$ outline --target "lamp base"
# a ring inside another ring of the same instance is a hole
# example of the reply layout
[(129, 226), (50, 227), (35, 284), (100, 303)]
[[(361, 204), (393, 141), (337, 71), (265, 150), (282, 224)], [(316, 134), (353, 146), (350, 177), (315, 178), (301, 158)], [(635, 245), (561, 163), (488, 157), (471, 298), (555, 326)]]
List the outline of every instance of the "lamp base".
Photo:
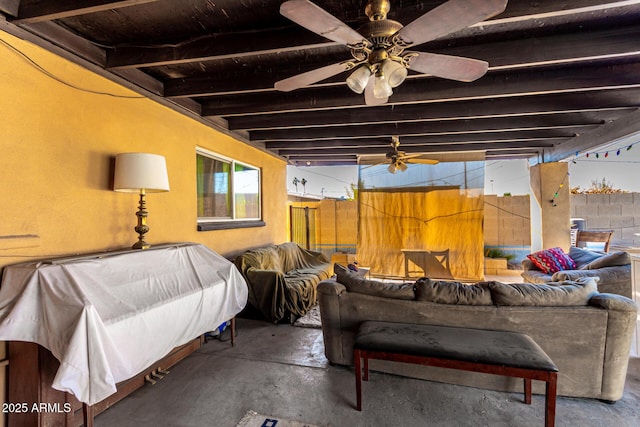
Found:
[(150, 244), (144, 240), (144, 235), (150, 230), (146, 223), (148, 213), (146, 209), (145, 191), (141, 189), (140, 193), (139, 208), (136, 214), (138, 221), (137, 226), (133, 229), (139, 234), (138, 241), (132, 247), (132, 249), (146, 249), (150, 248)]
[(147, 249), (151, 247), (152, 246), (148, 243), (144, 241), (137, 241), (132, 247), (132, 249)]

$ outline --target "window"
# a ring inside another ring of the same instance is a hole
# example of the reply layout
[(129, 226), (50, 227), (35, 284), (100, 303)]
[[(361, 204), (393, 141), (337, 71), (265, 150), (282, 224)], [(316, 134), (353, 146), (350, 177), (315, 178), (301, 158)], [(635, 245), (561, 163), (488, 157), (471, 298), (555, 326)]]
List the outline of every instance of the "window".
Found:
[(197, 202), (198, 230), (204, 230), (256, 226), (265, 225), (261, 220), (261, 191), (260, 172), (258, 168), (216, 155), (197, 148), (196, 156), (197, 166)]

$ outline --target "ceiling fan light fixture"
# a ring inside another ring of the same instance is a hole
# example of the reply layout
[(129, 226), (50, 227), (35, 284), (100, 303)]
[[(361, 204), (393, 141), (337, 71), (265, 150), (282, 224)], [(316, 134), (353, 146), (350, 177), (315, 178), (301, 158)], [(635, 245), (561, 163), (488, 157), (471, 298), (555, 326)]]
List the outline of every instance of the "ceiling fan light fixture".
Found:
[(393, 163), (388, 166), (388, 171), (393, 174), (397, 173), (396, 172), (396, 168), (395, 163), (394, 165)]
[(381, 99), (385, 99), (392, 95), (393, 91), (391, 86), (385, 77), (383, 73), (378, 73), (375, 77), (373, 91), (373, 97)]
[(362, 65), (355, 70), (346, 80), (348, 87), (354, 92), (358, 94), (362, 94), (372, 74), (370, 68), (366, 65)]
[(401, 64), (397, 62), (392, 60), (387, 59), (382, 62), (381, 69), (382, 73), (388, 81), (388, 83), (393, 89), (403, 83), (407, 76), (408, 72), (406, 68)]
[(408, 166), (403, 162), (398, 162), (397, 164), (397, 168), (402, 172), (406, 171), (408, 168)]

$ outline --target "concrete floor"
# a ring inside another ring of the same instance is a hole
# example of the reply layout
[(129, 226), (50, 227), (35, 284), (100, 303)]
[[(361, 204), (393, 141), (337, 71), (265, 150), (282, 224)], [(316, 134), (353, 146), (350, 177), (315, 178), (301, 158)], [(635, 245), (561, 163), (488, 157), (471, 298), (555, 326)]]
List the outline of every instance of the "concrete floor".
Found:
[[(369, 382), (363, 385), (363, 412), (355, 411), (355, 383), (353, 371), (347, 368), (329, 365), (324, 355), (321, 331), (246, 319), (238, 319), (238, 334), (235, 348), (229, 342), (211, 341), (172, 369), (170, 374), (156, 384), (143, 387), (95, 419), (96, 427), (166, 427), (233, 427), (248, 410), (323, 426), (394, 426), (544, 426), (544, 396), (534, 395), (532, 405), (524, 405), (522, 394), (497, 392), (412, 379), (372, 372)], [(613, 405), (590, 399), (558, 398), (556, 426), (640, 426), (640, 359), (632, 357), (623, 398)]]

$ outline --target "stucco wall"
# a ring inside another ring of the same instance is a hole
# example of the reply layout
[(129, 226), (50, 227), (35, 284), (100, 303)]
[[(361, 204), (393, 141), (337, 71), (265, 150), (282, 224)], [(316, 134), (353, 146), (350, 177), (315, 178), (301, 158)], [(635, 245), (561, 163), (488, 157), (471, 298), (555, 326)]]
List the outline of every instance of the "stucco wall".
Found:
[[(135, 230), (138, 195), (112, 192), (113, 158), (119, 152), (149, 152), (166, 156), (171, 192), (147, 195), (148, 223), (150, 230), (146, 239), (151, 244), (186, 241), (203, 243), (229, 259), (246, 248), (286, 241), (286, 166), (283, 161), (231, 138), (202, 124), (30, 44), (0, 31), (0, 39), (9, 43), (65, 83), (56, 80), (39, 71), (24, 57), (0, 43), (0, 216), (0, 267), (19, 262), (71, 254), (128, 248), (138, 239)], [(266, 227), (197, 232), (196, 176), (196, 145), (262, 169), (262, 206)], [(4, 401), (4, 367), (0, 371), (0, 401)], [(0, 344), (0, 359), (4, 358), (4, 348)]]
[[(150, 231), (146, 237), (150, 244), (180, 241), (202, 242), (225, 256), (232, 256), (245, 248), (286, 241), (286, 166), (283, 161), (247, 145), (92, 73), (76, 65), (4, 33), (0, 37), (27, 55), (48, 71), (76, 88), (55, 80), (34, 68), (26, 59), (4, 45), (0, 45), (0, 107), (1, 111), (0, 156), (2, 211), (0, 226), (0, 266), (35, 258), (125, 248), (136, 241), (135, 225), (138, 195), (112, 192), (113, 157), (119, 152), (149, 152), (164, 155), (167, 161), (171, 192), (147, 195)], [(201, 232), (197, 231), (195, 160), (196, 145), (262, 169), (263, 213), (266, 227)], [(116, 96), (91, 93), (86, 90), (112, 94)]]

